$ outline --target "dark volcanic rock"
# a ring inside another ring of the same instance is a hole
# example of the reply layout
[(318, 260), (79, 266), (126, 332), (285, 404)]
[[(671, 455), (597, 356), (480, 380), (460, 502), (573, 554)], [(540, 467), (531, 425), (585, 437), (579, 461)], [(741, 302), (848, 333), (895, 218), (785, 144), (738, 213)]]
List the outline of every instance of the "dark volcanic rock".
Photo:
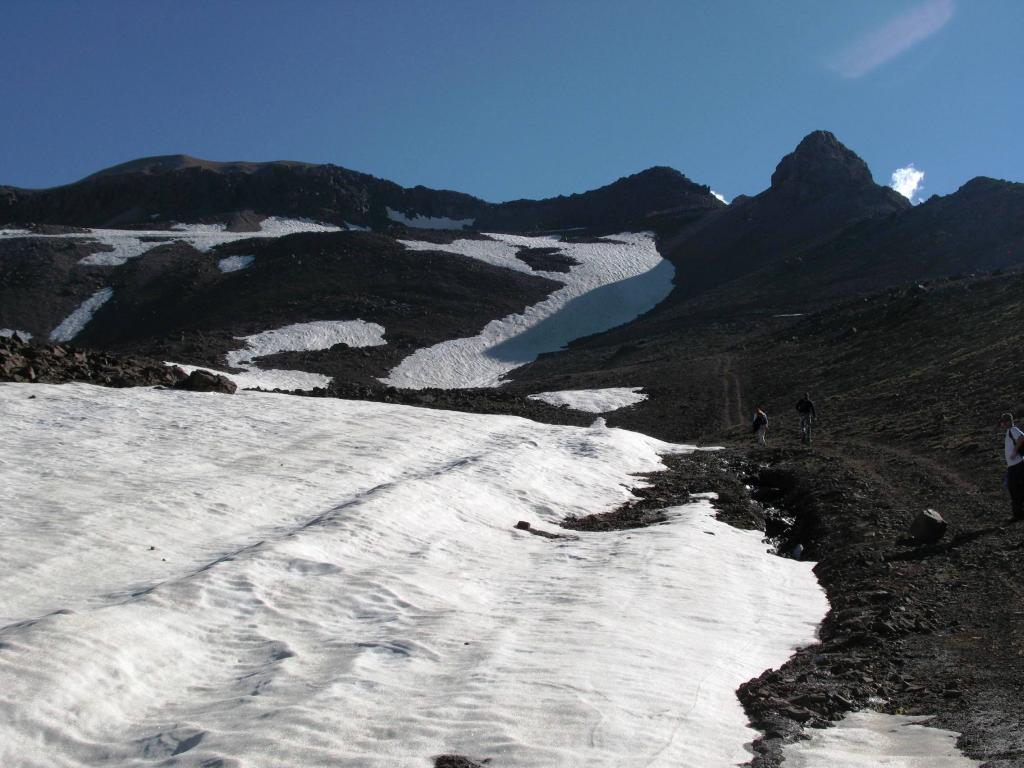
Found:
[(909, 528), (909, 535), (918, 542), (925, 544), (934, 544), (943, 538), (948, 527), (947, 523), (937, 511), (931, 509), (927, 509), (917, 514)]
[(119, 356), (62, 345), (44, 345), (27, 343), (16, 337), (8, 338), (0, 337), (0, 381), (34, 383), (53, 383), (82, 382), (115, 387), (172, 385), (186, 376), (178, 366), (167, 366), (158, 361), (130, 356)]
[(666, 243), (667, 255), (688, 278), (677, 289), (675, 298), (689, 297), (713, 287), (762, 270), (774, 263), (785, 261), (861, 222), (881, 218), (909, 209), (911, 203), (891, 189), (875, 184), (864, 162), (829, 133), (818, 130), (806, 137), (794, 151), (780, 162), (768, 189), (754, 197), (738, 201), (701, 223), (692, 233), (676, 237)]
[(260, 163), (207, 161), (181, 154), (135, 160), (97, 173), (72, 184), (38, 191), (0, 186), (0, 224), (33, 222), (94, 227), (158, 226), (169, 221), (224, 222), (234, 231), (250, 231), (265, 216), (306, 217), (339, 225), (354, 224), (384, 231), (395, 226), (388, 209), (405, 215), (475, 221), (475, 228), (494, 231), (523, 231), (593, 229), (605, 234), (631, 227), (651, 228), (695, 220), (721, 205), (705, 186), (697, 185), (672, 168), (652, 168), (593, 191), (536, 201), (523, 200), (494, 204), (466, 194), (417, 186), (410, 188), (333, 165), (319, 165), (286, 161)]
[(871, 187), (874, 182), (867, 164), (858, 156), (838, 141), (834, 135), (826, 131), (815, 131), (804, 138), (792, 153), (781, 160), (771, 178), (771, 188), (777, 192), (798, 199), (810, 199), (845, 188)]
[(183, 390), (197, 392), (215, 392), (227, 394), (235, 394), (238, 385), (225, 376), (200, 369), (193, 371), (184, 379), (177, 382), (173, 388)]
[(489, 231), (555, 231), (582, 228), (601, 234), (609, 234), (629, 229), (654, 229), (669, 225), (677, 228), (697, 220), (725, 205), (710, 193), (709, 187), (695, 183), (676, 170), (665, 167), (654, 167), (589, 192), (540, 200), (517, 200), (493, 206), (481, 214), (476, 224), (477, 229)]

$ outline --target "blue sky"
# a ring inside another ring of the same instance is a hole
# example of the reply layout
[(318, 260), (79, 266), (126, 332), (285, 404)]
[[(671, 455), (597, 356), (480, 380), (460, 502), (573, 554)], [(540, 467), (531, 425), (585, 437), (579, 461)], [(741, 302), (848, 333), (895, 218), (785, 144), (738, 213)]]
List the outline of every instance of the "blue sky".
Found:
[(1024, 3), (1017, 0), (860, 0), (856, 2), (687, 0), (471, 1), (209, 2), (5, 0), (0, 12), (0, 184), (40, 188), (70, 182), (105, 167), (141, 156), (180, 153), (221, 160), (295, 160), (330, 162), (406, 184), (456, 189), (494, 201), (580, 192), (654, 165), (670, 165), (730, 198), (764, 190), (779, 159), (813, 129), (829, 129), (868, 162), (879, 184), (910, 164), (926, 175), (915, 197), (949, 193), (978, 174), (1024, 182)]

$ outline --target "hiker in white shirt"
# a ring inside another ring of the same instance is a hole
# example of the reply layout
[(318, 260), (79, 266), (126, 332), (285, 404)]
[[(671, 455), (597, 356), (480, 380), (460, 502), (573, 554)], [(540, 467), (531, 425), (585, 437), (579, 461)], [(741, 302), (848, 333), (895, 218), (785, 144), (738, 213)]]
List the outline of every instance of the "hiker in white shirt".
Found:
[(1004, 413), (1000, 418), (1000, 427), (1003, 432), (1004, 442), (1004, 452), (1007, 469), (1007, 486), (1011, 499), (1013, 521), (1024, 520), (1024, 454), (1024, 432), (1014, 425), (1012, 413)]

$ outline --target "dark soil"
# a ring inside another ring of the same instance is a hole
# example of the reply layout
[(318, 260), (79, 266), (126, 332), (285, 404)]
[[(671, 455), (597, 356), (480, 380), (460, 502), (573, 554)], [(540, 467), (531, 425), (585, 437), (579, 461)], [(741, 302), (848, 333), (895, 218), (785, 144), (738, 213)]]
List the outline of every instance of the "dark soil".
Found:
[(580, 264), (577, 260), (560, 252), (558, 248), (524, 248), (518, 250), (516, 258), (524, 262), (535, 271), (543, 271), (568, 273), (571, 267)]

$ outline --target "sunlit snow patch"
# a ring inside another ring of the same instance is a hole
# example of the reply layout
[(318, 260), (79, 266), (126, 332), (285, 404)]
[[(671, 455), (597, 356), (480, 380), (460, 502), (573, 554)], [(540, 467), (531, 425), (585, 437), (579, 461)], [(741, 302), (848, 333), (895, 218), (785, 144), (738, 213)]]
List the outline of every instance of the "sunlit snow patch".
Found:
[(32, 334), (26, 331), (15, 329), (2, 328), (0, 331), (0, 337), (7, 338), (12, 338), (15, 334), (24, 341), (28, 341), (32, 339)]
[(557, 391), (545, 392), (529, 395), (527, 399), (538, 400), (556, 406), (566, 406), (575, 410), (593, 413), (604, 413), (641, 402), (647, 399), (647, 395), (639, 393), (642, 387), (620, 388), (613, 388)]
[(960, 733), (925, 726), (920, 723), (931, 718), (918, 716), (894, 716), (871, 711), (852, 712), (832, 727), (824, 729), (811, 729), (805, 732), (811, 739), (795, 743), (784, 747), (786, 768), (872, 768), (883, 765), (893, 768), (971, 768), (981, 763), (965, 757), (955, 746)]
[[(243, 369), (244, 373), (233, 373), (204, 368), (231, 378), (241, 389), (254, 389), (311, 390), (316, 387), (325, 387), (332, 379), (322, 374), (280, 369), (261, 369), (252, 362), (256, 358), (281, 352), (324, 350), (340, 343), (353, 347), (379, 346), (385, 344), (383, 326), (359, 320), (345, 321), (317, 321), (295, 324), (239, 338), (246, 347), (227, 353), (226, 360), (230, 367)], [(179, 365), (188, 373), (202, 366)]]
[(113, 296), (113, 288), (107, 287), (99, 290), (86, 300), (62, 321), (49, 335), (50, 341), (61, 343), (70, 341), (81, 332), (92, 318), (97, 310)]
[(475, 219), (466, 219), (456, 220), (448, 218), (420, 216), (415, 214), (410, 218), (400, 211), (393, 210), (389, 206), (386, 210), (389, 219), (410, 227), (424, 229), (450, 229), (459, 230), (474, 225)]
[[(662, 301), (671, 291), (674, 268), (657, 253), (653, 236), (647, 233), (618, 235), (595, 243), (565, 243), (553, 238), (490, 234), (491, 240), (459, 240), (447, 245), (414, 241), (401, 241), (408, 249), (450, 252), (473, 257), (495, 265), (535, 275), (545, 276), (565, 284), (541, 302), (527, 308), (523, 313), (490, 322), (476, 337), (451, 340), (419, 351), (404, 359), (383, 381), (392, 386), (408, 388), (455, 388), (499, 386), (506, 373), (536, 359), (539, 354), (559, 350), (571, 341), (629, 322)], [(578, 262), (566, 273), (535, 271), (515, 256), (520, 247), (554, 248)]]
[(255, 257), (251, 255), (235, 255), (220, 259), (218, 262), (218, 267), (222, 273), (228, 273), (242, 270), (254, 263)]
[(629, 499), (637, 474), (663, 468), (658, 454), (680, 449), (630, 431), (544, 425), (521, 419), (330, 399), (212, 396), (159, 390), (10, 384), (0, 387), (7, 439), (0, 441), (0, 500), (6, 523), (0, 542), (3, 654), (0, 670), (0, 765), (47, 765), (107, 767), (180, 760), (189, 765), (422, 767), (438, 754), (458, 753), (518, 768), (644, 766), (733, 766), (750, 758), (743, 745), (756, 737), (734, 692), (740, 683), (786, 661), (795, 646), (809, 643), (828, 606), (808, 564), (768, 555), (759, 532), (733, 529), (715, 520), (708, 500), (668, 510), (668, 524), (550, 541), (512, 529), (517, 519), (551, 531), (562, 517), (609, 511)]
[(286, 351), (311, 351), (328, 349), (339, 343), (352, 347), (380, 346), (386, 344), (384, 337), (385, 329), (381, 325), (360, 320), (344, 321), (317, 321), (294, 324), (248, 336), (238, 338), (246, 344), (245, 348), (227, 353), (227, 363), (233, 367), (242, 367), (250, 364), (254, 358)]

